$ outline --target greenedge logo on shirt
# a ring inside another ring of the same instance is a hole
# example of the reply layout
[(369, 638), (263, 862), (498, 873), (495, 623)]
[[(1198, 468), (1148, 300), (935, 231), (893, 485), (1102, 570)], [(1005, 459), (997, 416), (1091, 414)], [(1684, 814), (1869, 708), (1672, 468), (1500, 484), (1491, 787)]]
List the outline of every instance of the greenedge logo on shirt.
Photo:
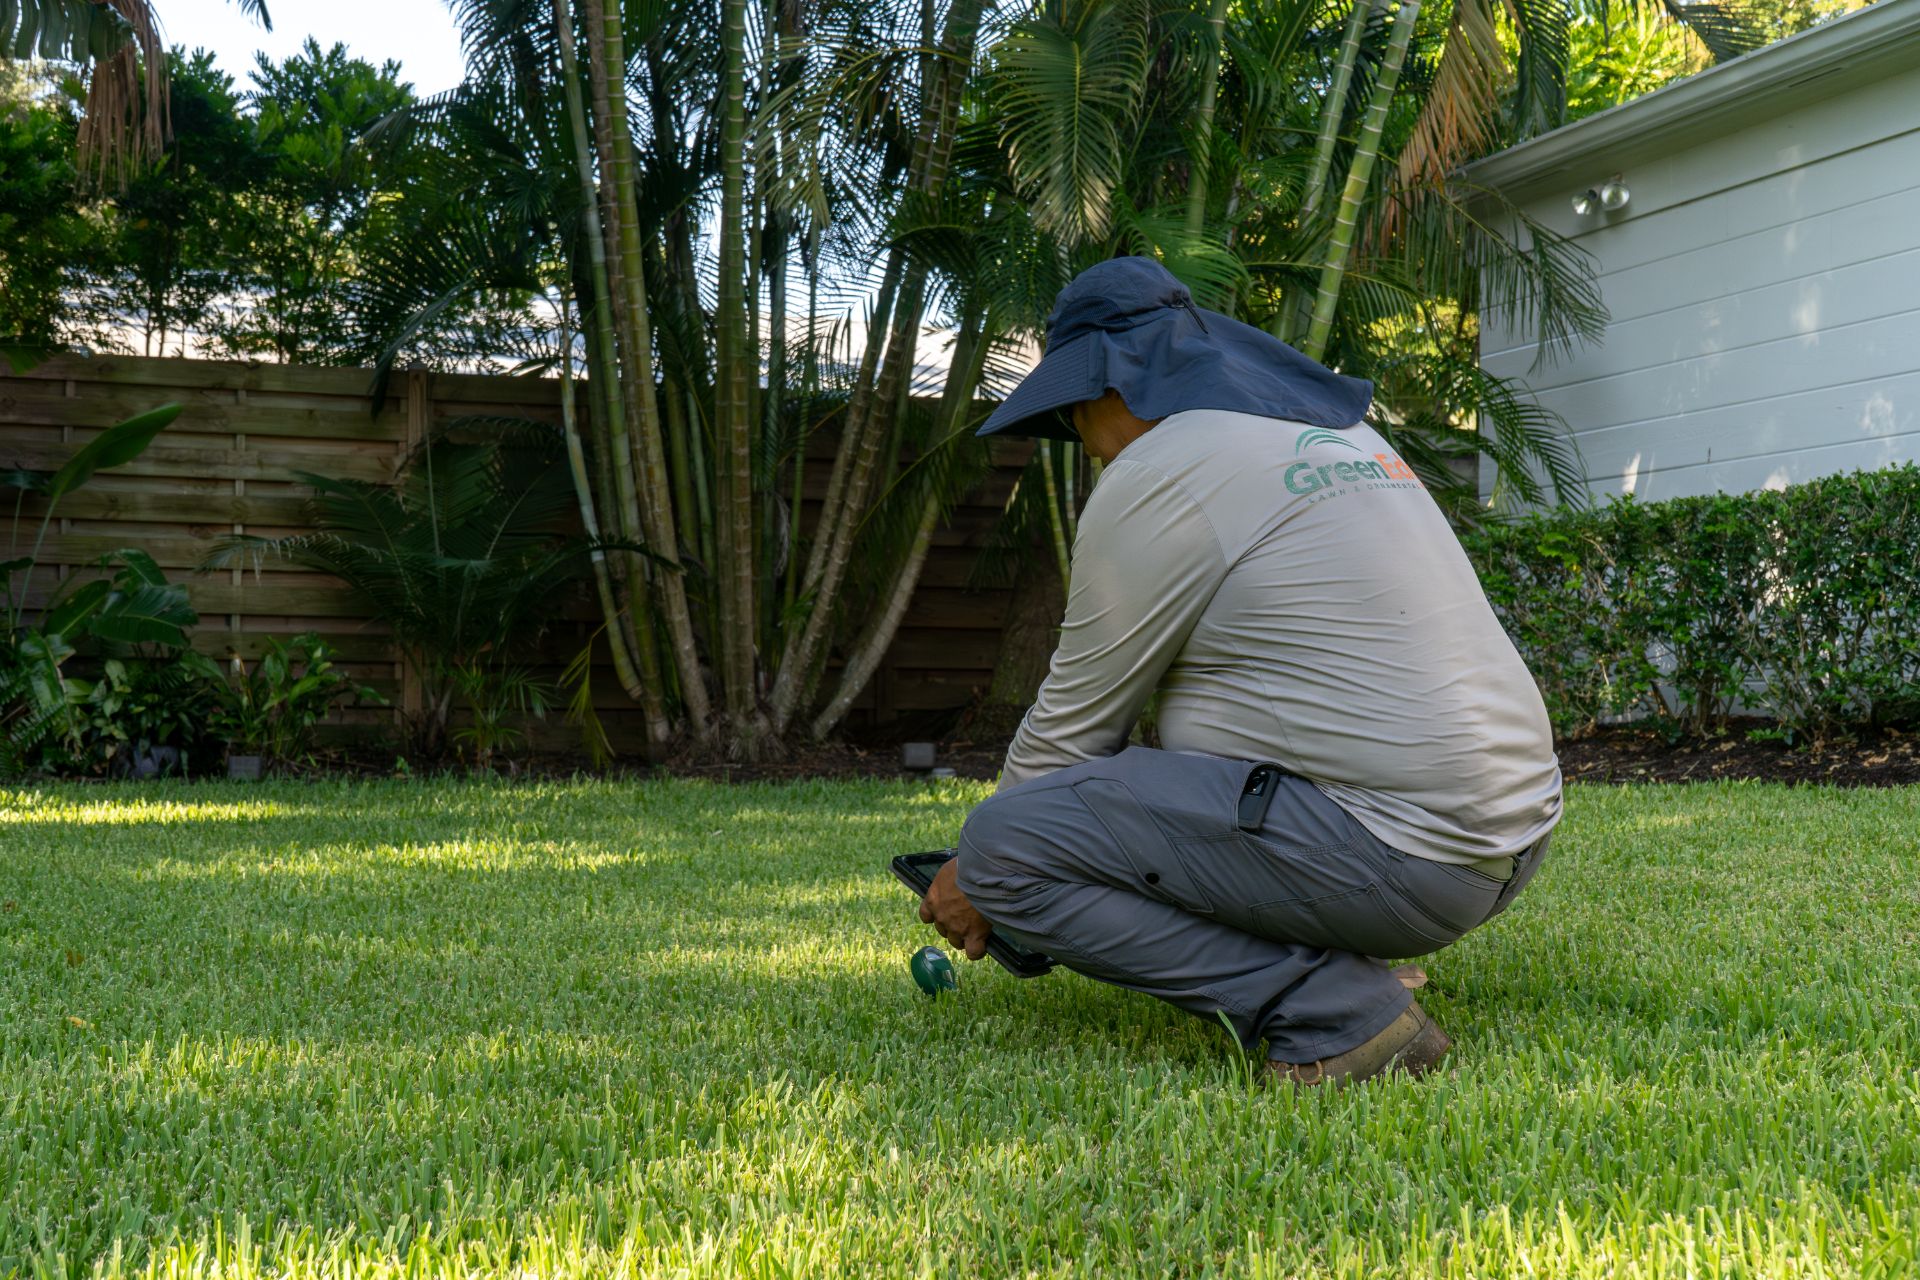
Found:
[[(1310, 462), (1295, 462), (1286, 469), (1283, 479), (1288, 490), (1297, 495), (1320, 494), (1328, 498), (1350, 491), (1345, 485), (1369, 489), (1414, 487), (1420, 484), (1416, 473), (1394, 453), (1378, 453), (1370, 460), (1347, 460), (1317, 465)], [(1364, 451), (1360, 445), (1329, 429), (1310, 429), (1296, 439), (1295, 455), (1314, 445), (1336, 444), (1358, 453)]]

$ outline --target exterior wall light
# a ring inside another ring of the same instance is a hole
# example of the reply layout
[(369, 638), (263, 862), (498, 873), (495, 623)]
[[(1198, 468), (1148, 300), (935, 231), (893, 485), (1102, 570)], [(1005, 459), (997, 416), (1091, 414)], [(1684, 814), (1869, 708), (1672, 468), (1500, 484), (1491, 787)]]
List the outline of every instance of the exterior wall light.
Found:
[(1599, 210), (1614, 212), (1626, 207), (1630, 199), (1630, 192), (1621, 175), (1617, 174), (1596, 189), (1590, 188), (1572, 197), (1572, 206), (1576, 214), (1583, 217), (1588, 216)]

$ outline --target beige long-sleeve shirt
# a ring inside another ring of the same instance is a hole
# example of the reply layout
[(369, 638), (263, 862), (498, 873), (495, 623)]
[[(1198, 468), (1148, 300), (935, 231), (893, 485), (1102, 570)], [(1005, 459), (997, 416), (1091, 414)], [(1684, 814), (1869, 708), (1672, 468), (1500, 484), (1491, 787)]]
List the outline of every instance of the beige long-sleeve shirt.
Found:
[(1430, 495), (1379, 434), (1364, 425), (1337, 431), (1254, 415), (1198, 410), (1172, 415), (1132, 443), (1104, 470), (1080, 518), (1063, 632), (1047, 678), (1008, 751), (1002, 789), (1064, 766), (1117, 753), (1156, 688), (1158, 732), (1164, 748), (1276, 763), (1313, 782), (1378, 838), (1406, 853), (1460, 864), (1519, 852), (1551, 829), (1561, 813), (1561, 778), (1543, 702), (1526, 668), (1493, 614), (1467, 558)]

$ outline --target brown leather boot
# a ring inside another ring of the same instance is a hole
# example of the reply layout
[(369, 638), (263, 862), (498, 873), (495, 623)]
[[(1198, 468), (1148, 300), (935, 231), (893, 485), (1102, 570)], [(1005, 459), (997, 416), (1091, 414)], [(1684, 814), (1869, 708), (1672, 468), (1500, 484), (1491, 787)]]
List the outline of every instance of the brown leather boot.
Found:
[(1266, 1065), (1278, 1080), (1300, 1086), (1353, 1083), (1397, 1070), (1417, 1079), (1435, 1067), (1451, 1046), (1450, 1039), (1415, 1002), (1374, 1038), (1338, 1056), (1310, 1063), (1298, 1064), (1269, 1060)]

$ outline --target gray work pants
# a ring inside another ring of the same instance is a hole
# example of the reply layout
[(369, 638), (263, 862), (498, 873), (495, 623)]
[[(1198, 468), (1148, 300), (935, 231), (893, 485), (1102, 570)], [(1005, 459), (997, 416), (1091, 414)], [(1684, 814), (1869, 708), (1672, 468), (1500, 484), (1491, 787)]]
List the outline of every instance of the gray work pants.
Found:
[(1267, 1041), (1267, 1056), (1296, 1064), (1329, 1058), (1360, 1045), (1385, 1028), (1412, 1000), (1381, 958), (1418, 956), (1448, 945), (1504, 908), (1540, 865), (1547, 839), (1517, 857), (1509, 880), (1402, 853), (1381, 842), (1308, 781), (1283, 775), (1257, 835), (1237, 829), (1237, 802), (1255, 762), (1131, 747), (1116, 756), (1063, 769), (1000, 793), (971, 812), (959, 843), (958, 885), (996, 931), (1089, 977), (1152, 995), (1216, 1022), (1223, 1013), (1248, 1051)]

